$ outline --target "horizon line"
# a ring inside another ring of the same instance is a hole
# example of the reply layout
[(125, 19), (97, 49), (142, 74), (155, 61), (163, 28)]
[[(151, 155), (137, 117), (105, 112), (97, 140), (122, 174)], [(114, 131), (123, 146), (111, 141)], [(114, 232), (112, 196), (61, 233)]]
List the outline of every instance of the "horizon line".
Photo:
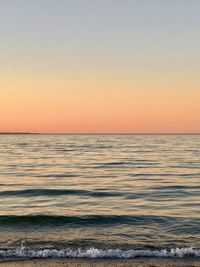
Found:
[(168, 133), (162, 132), (145, 132), (137, 133), (131, 132), (133, 133), (127, 132), (116, 133), (114, 132), (101, 132), (97, 133), (89, 132), (80, 132), (82, 133), (74, 132), (25, 132), (21, 131), (19, 132), (0, 132), (0, 135), (12, 135), (17, 134), (21, 135), (25, 134), (39, 135), (200, 135), (200, 132), (195, 133), (193, 132), (189, 133), (181, 132), (166, 132)]

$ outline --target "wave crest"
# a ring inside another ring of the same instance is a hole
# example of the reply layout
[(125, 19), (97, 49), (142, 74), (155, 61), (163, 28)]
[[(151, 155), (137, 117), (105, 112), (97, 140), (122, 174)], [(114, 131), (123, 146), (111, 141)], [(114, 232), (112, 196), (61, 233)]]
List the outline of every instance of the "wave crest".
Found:
[(158, 250), (130, 250), (112, 249), (104, 250), (96, 248), (92, 248), (84, 250), (79, 248), (80, 249), (73, 250), (68, 248), (64, 249), (47, 249), (35, 250), (27, 249), (22, 246), (20, 249), (0, 250), (0, 257), (3, 258), (86, 258), (90, 259), (99, 258), (112, 258), (129, 259), (139, 257), (148, 257), (169, 258), (198, 257), (200, 257), (200, 249), (190, 248), (175, 248), (167, 250), (168, 249)]

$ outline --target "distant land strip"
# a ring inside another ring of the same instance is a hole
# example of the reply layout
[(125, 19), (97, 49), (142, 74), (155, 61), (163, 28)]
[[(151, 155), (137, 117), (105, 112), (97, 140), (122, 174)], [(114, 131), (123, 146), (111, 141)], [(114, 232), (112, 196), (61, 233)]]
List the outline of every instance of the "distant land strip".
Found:
[(62, 132), (0, 132), (0, 135), (200, 135), (200, 133), (163, 133), (165, 132), (161, 133), (92, 133), (88, 132), (84, 133)]

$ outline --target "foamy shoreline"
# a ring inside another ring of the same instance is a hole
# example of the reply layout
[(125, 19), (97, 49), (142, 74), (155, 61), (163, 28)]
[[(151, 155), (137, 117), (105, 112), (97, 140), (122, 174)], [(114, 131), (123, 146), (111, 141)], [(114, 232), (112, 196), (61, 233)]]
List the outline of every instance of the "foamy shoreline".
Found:
[(183, 259), (173, 259), (145, 258), (135, 258), (137, 259), (125, 260), (109, 259), (103, 260), (89, 259), (91, 260), (85, 259), (47, 259), (39, 260), (41, 259), (23, 260), (17, 260), (5, 262), (0, 262), (0, 266), (5, 267), (40, 267), (44, 266), (53, 267), (200, 267), (200, 259), (187, 258)]

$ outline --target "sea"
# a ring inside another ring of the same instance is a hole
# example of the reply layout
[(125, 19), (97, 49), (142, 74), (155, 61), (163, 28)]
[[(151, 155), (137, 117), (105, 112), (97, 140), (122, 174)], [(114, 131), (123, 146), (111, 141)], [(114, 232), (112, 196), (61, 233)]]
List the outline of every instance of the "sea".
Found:
[(25, 258), (116, 258), (155, 257), (200, 257), (200, 135), (104, 135), (0, 134), (0, 259)]

